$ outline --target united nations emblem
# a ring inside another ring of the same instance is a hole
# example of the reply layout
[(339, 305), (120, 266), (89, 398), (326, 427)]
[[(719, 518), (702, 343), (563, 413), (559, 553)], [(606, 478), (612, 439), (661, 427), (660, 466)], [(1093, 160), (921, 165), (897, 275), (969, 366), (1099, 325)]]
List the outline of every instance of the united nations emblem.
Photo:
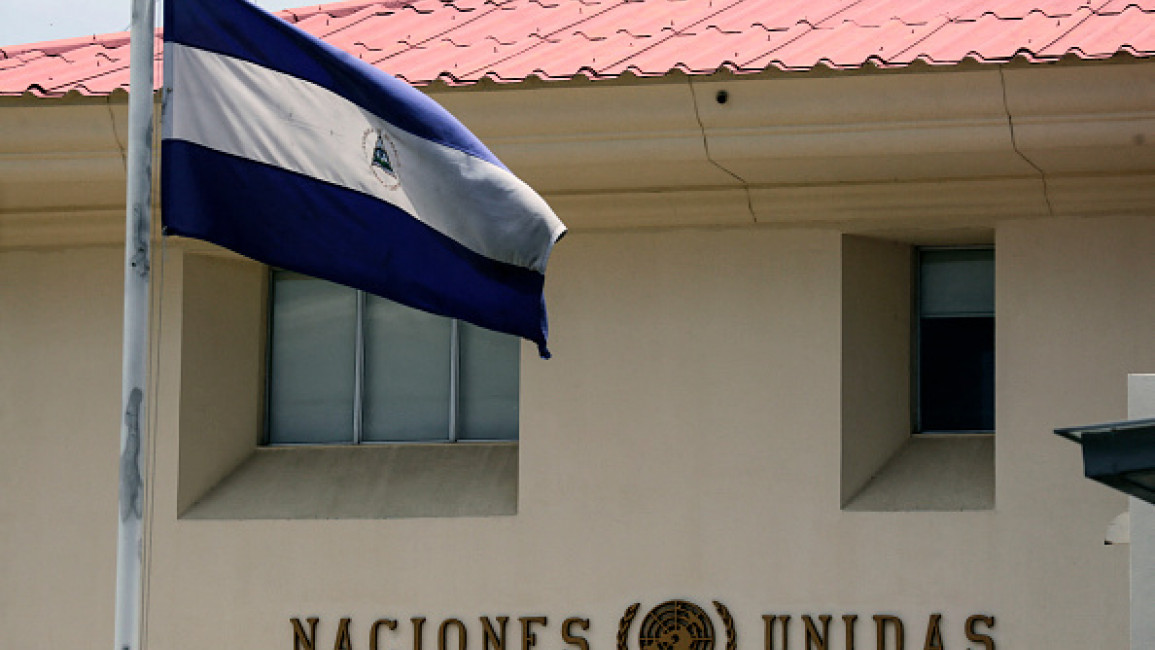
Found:
[(395, 190), (401, 187), (397, 169), (399, 161), (396, 145), (384, 130), (370, 128), (365, 131), (362, 138), (363, 155), (374, 177), (388, 189)]
[[(643, 617), (638, 634), (638, 650), (714, 650), (716, 640), (713, 622), (707, 612), (692, 602), (681, 600), (670, 600), (658, 605)], [(616, 650), (629, 650), (630, 627), (641, 603), (636, 603), (628, 607), (620, 622)], [(718, 601), (713, 601), (714, 606), (723, 623), (726, 635), (726, 650), (736, 650), (737, 643), (733, 620), (727, 608)]]

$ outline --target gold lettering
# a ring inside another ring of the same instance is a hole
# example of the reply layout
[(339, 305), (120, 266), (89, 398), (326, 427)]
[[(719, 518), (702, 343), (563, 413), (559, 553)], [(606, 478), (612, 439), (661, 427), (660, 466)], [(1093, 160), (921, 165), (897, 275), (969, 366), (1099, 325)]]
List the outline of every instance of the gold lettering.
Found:
[(548, 621), (547, 617), (543, 616), (538, 616), (534, 617), (520, 617), (519, 620), (521, 624), (522, 636), (521, 650), (529, 650), (537, 644), (537, 638), (532, 629), (532, 624), (547, 625)]
[(905, 637), (903, 623), (898, 617), (889, 615), (874, 615), (873, 618), (876, 624), (877, 650), (885, 650), (886, 628), (888, 622), (895, 628), (895, 646), (896, 650), (904, 650), (904, 645)]
[(774, 650), (775, 646), (773, 636), (776, 620), (782, 620), (782, 646), (783, 650), (787, 650), (789, 646), (789, 623), (791, 616), (789, 615), (778, 616), (774, 615), (763, 615), (763, 619), (765, 623), (765, 650)]
[(342, 618), (339, 623), (338, 631), (334, 643), (334, 650), (352, 650), (349, 632), (350, 618)]
[(805, 625), (805, 647), (808, 649), (813, 646), (818, 650), (826, 650), (829, 636), (829, 625), (832, 617), (829, 615), (820, 615), (819, 618), (824, 629), (820, 635), (810, 615), (803, 615), (803, 621)]
[(966, 622), (966, 635), (968, 640), (974, 642), (981, 642), (984, 646), (986, 650), (995, 650), (995, 643), (992, 637), (986, 634), (982, 634), (975, 631), (975, 623), (981, 622), (989, 629), (994, 627), (996, 618), (983, 615), (971, 615)]
[(298, 618), (291, 619), (294, 635), (294, 650), (315, 650), (315, 643), (317, 636), (317, 625), (319, 620), (316, 616), (306, 619), (310, 626), (310, 631), (307, 635), (301, 622)]
[(505, 650), (506, 628), (506, 624), (508, 620), (508, 616), (498, 616), (497, 620), (500, 626), (500, 636), (494, 629), (488, 617), (480, 617), (483, 627), (484, 637), (483, 650), (487, 650), (491, 648), (494, 650)]
[(855, 623), (857, 619), (857, 615), (843, 615), (842, 617), (845, 626), (846, 646), (845, 650), (854, 650), (855, 644), (855, 636), (854, 631)]
[(928, 624), (926, 638), (924, 645), (924, 650), (944, 650), (942, 637), (939, 624), (943, 615), (935, 613), (931, 615)]
[(466, 633), (466, 629), (462, 621), (454, 618), (444, 620), (440, 625), (438, 632), (438, 650), (447, 650), (447, 639), (448, 629), (451, 625), (457, 628), (458, 646), (458, 650), (466, 650), (466, 644), (467, 640)]
[(422, 635), (423, 625), (426, 620), (424, 617), (415, 617), (410, 619), (414, 627), (413, 640), (413, 650), (422, 650)]
[(397, 621), (392, 619), (383, 618), (375, 621), (371, 629), (370, 636), (370, 650), (378, 650), (378, 640), (379, 628), (383, 626), (388, 628), (391, 631), (395, 631), (397, 626)]
[(575, 635), (571, 632), (572, 626), (576, 625), (584, 631), (588, 631), (590, 624), (589, 619), (579, 618), (568, 618), (563, 622), (562, 629), (562, 637), (564, 642), (572, 646), (575, 646), (581, 650), (589, 650), (588, 640), (583, 637)]

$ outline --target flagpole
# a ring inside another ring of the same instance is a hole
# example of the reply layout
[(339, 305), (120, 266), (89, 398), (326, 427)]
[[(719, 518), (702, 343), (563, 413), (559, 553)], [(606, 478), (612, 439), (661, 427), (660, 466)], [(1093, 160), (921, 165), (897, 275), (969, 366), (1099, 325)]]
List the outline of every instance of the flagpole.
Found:
[(117, 571), (115, 611), (115, 650), (137, 650), (140, 646), (142, 612), (143, 520), (146, 469), (147, 421), (145, 417), (147, 368), (151, 217), (153, 102), (153, 45), (155, 20), (153, 0), (132, 0), (126, 201), (126, 219), (122, 380), (122, 410), (119, 473)]

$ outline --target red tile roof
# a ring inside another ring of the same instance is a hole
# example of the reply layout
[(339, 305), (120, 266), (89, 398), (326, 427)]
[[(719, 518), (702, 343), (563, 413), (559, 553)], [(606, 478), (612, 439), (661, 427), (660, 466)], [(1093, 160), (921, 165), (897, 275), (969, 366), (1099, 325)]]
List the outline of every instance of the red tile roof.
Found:
[[(723, 69), (746, 74), (772, 68), (791, 71), (817, 68), (902, 67), (918, 61), (934, 65), (953, 65), (969, 59), (984, 63), (1002, 63), (1017, 57), (1033, 62), (1053, 61), (1065, 56), (1096, 60), (1124, 53), (1137, 57), (1155, 57), (1155, 0), (375, 0), (350, 1), (278, 12), (281, 17), (417, 86), (439, 81), (452, 85), (473, 84), (485, 78), (502, 84), (530, 79), (613, 78), (629, 73), (639, 76), (662, 76), (674, 70), (701, 76)], [(128, 84), (128, 34), (109, 35), (0, 48), (0, 95), (32, 94), (55, 97), (74, 90), (87, 95), (105, 95)]]

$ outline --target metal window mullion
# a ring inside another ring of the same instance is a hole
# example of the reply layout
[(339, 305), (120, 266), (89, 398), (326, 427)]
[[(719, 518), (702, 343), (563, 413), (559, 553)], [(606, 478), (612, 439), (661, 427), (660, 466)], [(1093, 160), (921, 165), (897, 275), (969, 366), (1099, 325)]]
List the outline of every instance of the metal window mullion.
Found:
[(923, 283), (922, 273), (923, 263), (923, 248), (916, 248), (914, 258), (914, 267), (912, 271), (914, 278), (911, 287), (913, 293), (912, 300), (912, 329), (913, 335), (911, 355), (913, 365), (911, 378), (913, 399), (911, 407), (913, 413), (914, 433), (923, 433), (922, 416), (922, 291)]
[(265, 353), (264, 412), (264, 424), (262, 444), (267, 445), (271, 444), (272, 436), (271, 426), (272, 418), (272, 379), (273, 337), (273, 323), (275, 315), (274, 309), (276, 294), (275, 270), (271, 267), (267, 268), (267, 294), (265, 328), (266, 326)]
[(365, 328), (364, 324), (366, 295), (363, 291), (357, 291), (356, 310), (355, 345), (353, 408), (353, 444), (361, 444), (363, 437), (363, 412), (365, 365), (365, 345), (364, 336)]
[(458, 441), (459, 417), (459, 387), (460, 365), (460, 322), (456, 319), (451, 320), (449, 399), (449, 426), (448, 437), (450, 443)]

